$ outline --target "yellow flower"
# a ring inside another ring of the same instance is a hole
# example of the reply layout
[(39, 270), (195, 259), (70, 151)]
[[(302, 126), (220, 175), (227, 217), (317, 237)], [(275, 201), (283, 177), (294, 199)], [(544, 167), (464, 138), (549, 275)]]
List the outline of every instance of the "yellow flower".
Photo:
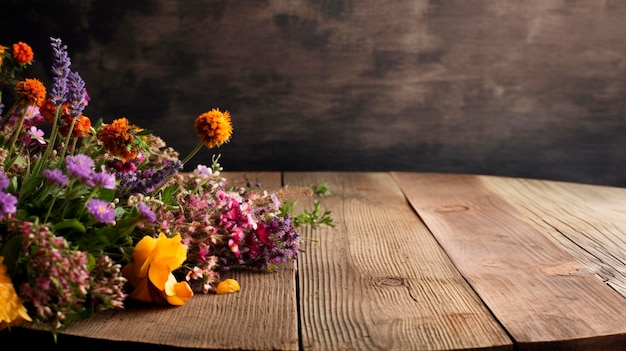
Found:
[(232, 134), (233, 129), (229, 112), (222, 112), (217, 109), (212, 109), (212, 110), (204, 113), (197, 117), (194, 124), (195, 129), (198, 136), (207, 147), (210, 148), (221, 145), (229, 140)]
[(7, 267), (3, 264), (4, 258), (0, 256), (0, 330), (16, 325), (18, 325), (25, 320), (30, 322), (32, 321), (28, 314), (26, 309), (22, 304), (15, 290), (11, 280), (7, 273)]
[(240, 287), (239, 283), (235, 280), (229, 278), (219, 283), (216, 289), (216, 293), (219, 294), (225, 294), (240, 291)]
[(177, 282), (172, 272), (180, 267), (187, 257), (187, 246), (181, 243), (180, 233), (169, 239), (165, 234), (160, 233), (158, 238), (146, 236), (138, 242), (132, 255), (133, 262), (128, 264), (123, 268), (122, 272), (133, 289), (129, 296), (134, 299), (145, 302), (168, 303), (172, 305), (182, 305), (193, 296), (193, 292), (187, 282)]

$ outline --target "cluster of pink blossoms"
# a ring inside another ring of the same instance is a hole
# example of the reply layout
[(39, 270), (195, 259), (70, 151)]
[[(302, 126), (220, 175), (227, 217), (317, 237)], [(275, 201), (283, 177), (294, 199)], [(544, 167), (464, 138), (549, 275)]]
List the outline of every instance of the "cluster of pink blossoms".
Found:
[[(20, 230), (23, 237), (21, 257), (27, 262), (26, 269), (27, 280), (19, 286), (21, 296), (31, 303), (37, 314), (36, 322), (43, 325), (62, 326), (68, 315), (79, 313), (85, 310), (85, 305), (89, 305), (96, 310), (102, 310), (121, 307), (126, 296), (122, 289), (126, 279), (121, 275), (120, 266), (106, 256), (102, 256), (96, 260), (95, 265), (90, 275), (88, 254), (83, 251), (73, 250), (63, 237), (55, 236), (48, 226), (26, 221), (15, 221), (14, 225)], [(92, 274), (99, 271), (106, 274)]]
[(157, 217), (163, 219), (157, 223), (145, 223), (143, 229), (149, 232), (159, 231), (180, 233), (184, 244), (188, 246), (187, 260), (179, 275), (187, 279), (195, 291), (214, 292), (216, 285), (220, 280), (220, 274), (235, 268), (243, 268), (263, 270), (277, 269), (286, 261), (297, 257), (301, 237), (294, 227), (288, 215), (281, 214), (280, 202), (275, 194), (251, 188), (228, 188), (224, 178), (220, 177), (219, 172), (212, 172), (210, 168), (200, 166), (184, 181), (179, 182), (190, 191), (180, 191), (177, 201), (181, 206), (177, 209), (162, 207), (156, 211)]

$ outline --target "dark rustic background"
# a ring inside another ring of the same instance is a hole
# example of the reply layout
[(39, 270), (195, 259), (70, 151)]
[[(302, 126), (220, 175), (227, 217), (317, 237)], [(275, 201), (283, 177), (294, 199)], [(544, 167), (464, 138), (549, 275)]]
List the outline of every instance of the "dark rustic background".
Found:
[(49, 36), (60, 37), (69, 47), (73, 70), (80, 72), (93, 99), (85, 114), (108, 121), (124, 116), (159, 135), (184, 155), (197, 143), (192, 122), (201, 113), (215, 107), (232, 112), (235, 133), (231, 142), (217, 150), (203, 150), (191, 163), (209, 163), (212, 153), (221, 153), (225, 170), (397, 170), (482, 173), (626, 186), (626, 2), (606, 0), (439, 0), (358, 0), (160, 0), (138, 1), (122, 0), (63, 1), (2, 0), (0, 7), (0, 42), (6, 45), (21, 39), (35, 47), (38, 64), (32, 71), (45, 75), (50, 63)]

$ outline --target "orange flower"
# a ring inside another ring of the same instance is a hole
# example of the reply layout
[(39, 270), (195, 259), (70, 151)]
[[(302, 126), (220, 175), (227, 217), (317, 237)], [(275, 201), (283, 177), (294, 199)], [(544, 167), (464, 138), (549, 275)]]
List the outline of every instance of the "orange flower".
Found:
[(26, 79), (23, 81), (21, 81), (16, 84), (15, 89), (16, 93), (24, 99), (26, 104), (38, 106), (38, 107), (42, 105), (46, 99), (46, 89), (44, 85), (40, 80), (36, 79)]
[(232, 134), (233, 129), (229, 113), (227, 111), (221, 112), (217, 109), (211, 109), (213, 110), (201, 114), (195, 121), (194, 127), (198, 136), (207, 147), (210, 148), (221, 145), (229, 140)]
[(97, 132), (97, 137), (103, 144), (106, 150), (112, 155), (120, 158), (125, 162), (133, 159), (137, 157), (139, 151), (137, 146), (133, 144), (135, 140), (135, 133), (141, 130), (141, 129), (134, 125), (129, 125), (127, 118), (120, 118), (113, 121), (111, 124), (105, 125)]
[(133, 289), (129, 296), (134, 299), (145, 302), (168, 303), (172, 305), (182, 305), (193, 296), (193, 292), (187, 282), (178, 282), (171, 272), (181, 267), (187, 256), (187, 246), (182, 244), (180, 233), (170, 239), (160, 232), (158, 239), (145, 235), (137, 244), (132, 255), (133, 262), (126, 265), (121, 271)]
[(15, 290), (11, 279), (7, 273), (7, 267), (3, 264), (4, 258), (0, 256), (0, 330), (16, 325), (18, 325), (23, 321), (32, 321)]
[[(88, 136), (91, 128), (91, 123), (89, 118), (83, 115), (77, 116), (73, 127), (72, 136), (76, 138)], [(73, 117), (67, 115), (63, 117), (65, 123), (60, 129), (61, 134), (66, 137), (70, 126), (72, 122)]]
[[(53, 124), (57, 108), (50, 98), (47, 98), (42, 104), (39, 109), (41, 114), (46, 122)], [(70, 104), (66, 102), (62, 105), (61, 115), (65, 116), (69, 115), (70, 111), (69, 108)]]
[(32, 48), (27, 44), (23, 42), (19, 42), (14, 44), (13, 45), (13, 57), (15, 61), (19, 64), (27, 64), (32, 62), (34, 55)]
[(5, 53), (6, 47), (5, 47), (1, 45), (0, 46), (0, 66), (2, 65), (4, 53)]

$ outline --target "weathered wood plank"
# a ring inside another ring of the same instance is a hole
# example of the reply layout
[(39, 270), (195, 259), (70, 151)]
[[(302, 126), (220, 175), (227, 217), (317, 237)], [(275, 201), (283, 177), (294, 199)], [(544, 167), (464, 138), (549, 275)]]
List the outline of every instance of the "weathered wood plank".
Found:
[(551, 349), (575, 348), (585, 350), (622, 349), (626, 343), (626, 300), (614, 290), (604, 284), (547, 236), (499, 193), (490, 188), (479, 176), (447, 174), (414, 174), (396, 172), (392, 174), (410, 202), (451, 258), (459, 270), (516, 342), (519, 349), (536, 349), (544, 347)]
[[(316, 229), (304, 228), (304, 251), (298, 259), (300, 290), (302, 337), (302, 349), (307, 350), (348, 350), (483, 349), (512, 349), (511, 341), (455, 268), (429, 232), (411, 209), (388, 173), (308, 173), (286, 173), (283, 178), (286, 184), (305, 186), (327, 183), (332, 194), (322, 200), (323, 207), (332, 211), (336, 228), (320, 227)], [(310, 198), (299, 202), (300, 206), (309, 206), (314, 199)]]
[[(137, 306), (133, 305), (122, 311), (108, 311), (96, 314), (91, 319), (74, 323), (59, 336), (57, 348), (66, 349), (70, 347), (87, 345), (91, 342), (100, 345), (123, 346), (132, 346), (132, 350), (178, 350), (193, 349), (222, 350), (238, 349), (245, 350), (298, 350), (298, 333), (296, 287), (296, 267), (294, 262), (290, 262), (281, 270), (274, 273), (257, 273), (241, 271), (230, 272), (229, 276), (237, 279), (242, 288), (240, 292), (226, 295), (196, 295), (181, 307)], [(259, 180), (267, 188), (278, 189), (281, 185), (281, 175), (277, 172), (257, 173), (229, 172), (224, 174), (231, 185), (245, 185), (247, 179)], [(42, 336), (40, 342), (52, 347), (52, 336)], [(30, 335), (22, 328), (14, 328), (20, 330), (18, 335)], [(2, 337), (11, 337), (11, 334), (3, 334)]]
[(547, 233), (589, 270), (614, 289), (626, 297), (626, 271), (624, 267), (626, 260), (626, 189), (613, 187), (519, 178), (485, 177), (481, 179), (492, 188), (506, 195), (507, 200)]

